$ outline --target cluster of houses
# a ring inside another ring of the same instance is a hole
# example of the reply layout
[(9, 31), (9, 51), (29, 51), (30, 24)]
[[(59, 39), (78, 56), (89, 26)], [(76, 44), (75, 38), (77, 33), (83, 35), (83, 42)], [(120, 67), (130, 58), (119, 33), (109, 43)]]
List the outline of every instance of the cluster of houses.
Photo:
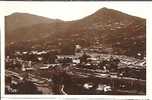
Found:
[[(129, 87), (134, 87), (134, 83), (140, 83), (143, 85), (137, 85), (143, 87), (141, 90), (145, 92), (146, 69), (145, 60), (143, 60), (143, 61), (131, 58), (127, 58), (124, 56), (118, 56), (106, 54), (94, 54), (83, 52), (75, 53), (75, 55), (60, 55), (53, 53), (49, 51), (45, 51), (44, 50), (42, 51), (19, 52), (16, 52), (14, 57), (6, 56), (5, 63), (6, 68), (7, 70), (25, 72), (31, 72), (38, 71), (40, 76), (43, 77), (48, 78), (51, 71), (50, 70), (55, 67), (61, 67), (61, 68), (65, 66), (71, 67), (71, 74), (73, 69), (76, 72), (74, 69), (79, 69), (83, 72), (78, 72), (82, 74), (83, 74), (84, 71), (88, 76), (88, 71), (94, 78), (95, 77), (97, 76), (93, 76), (94, 73), (90, 71), (97, 71), (99, 75), (98, 76), (98, 77), (103, 75), (100, 74), (105, 74), (109, 76), (102, 78), (98, 79), (103, 81), (104, 82), (108, 81), (107, 82), (106, 84), (98, 84), (99, 87), (96, 89), (100, 91), (100, 87), (104, 87), (101, 90), (106, 91), (112, 91), (110, 87), (120, 87), (124, 88)], [(83, 86), (82, 87), (89, 91), (92, 86), (90, 83), (84, 82)], [(124, 85), (124, 81), (129, 82)], [(116, 77), (112, 78), (113, 75), (114, 77), (114, 73)], [(120, 83), (124, 80), (123, 84)], [(77, 48), (80, 49), (79, 45)], [(106, 85), (110, 83), (110, 85)], [(118, 84), (119, 82), (119, 86), (117, 86)]]

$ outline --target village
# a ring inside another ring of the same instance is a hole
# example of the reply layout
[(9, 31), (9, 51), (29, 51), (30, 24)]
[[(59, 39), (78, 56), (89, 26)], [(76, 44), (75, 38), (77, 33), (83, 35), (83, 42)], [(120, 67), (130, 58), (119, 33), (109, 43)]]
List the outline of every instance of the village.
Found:
[(6, 86), (5, 91), (6, 94), (41, 94), (70, 95), (125, 95), (141, 95), (146, 94), (146, 59), (139, 59), (122, 55), (104, 54), (106, 53), (96, 52), (92, 49), (86, 48), (81, 48), (77, 44), (75, 51), (73, 55), (66, 55), (56, 54), (51, 51), (46, 50), (38, 51), (34, 50), (28, 51), (17, 51), (13, 54), (16, 56), (11, 57), (8, 55), (6, 55), (5, 64), (6, 68), (5, 75), (6, 76), (5, 81)]

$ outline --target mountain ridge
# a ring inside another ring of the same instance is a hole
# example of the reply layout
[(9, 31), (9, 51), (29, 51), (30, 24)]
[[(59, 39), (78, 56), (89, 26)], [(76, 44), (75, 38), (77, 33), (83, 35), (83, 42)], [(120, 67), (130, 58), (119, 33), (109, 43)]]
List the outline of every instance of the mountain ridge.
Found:
[[(31, 40), (43, 41), (48, 42), (58, 43), (62, 41), (66, 43), (67, 40), (71, 42), (72, 44), (73, 40), (76, 43), (81, 45), (85, 47), (88, 46), (94, 45), (95, 44), (97, 40), (101, 45), (102, 43), (104, 47), (113, 48), (113, 51), (118, 53), (119, 54), (123, 54), (131, 56), (135, 54), (130, 53), (132, 52), (132, 49), (136, 55), (139, 51), (140, 52), (144, 55), (145, 55), (146, 46), (145, 48), (146, 40), (146, 19), (134, 16), (129, 15), (119, 11), (107, 8), (103, 8), (98, 10), (94, 13), (81, 19), (73, 21), (60, 21), (53, 20), (53, 23), (44, 23), (34, 24), (30, 26), (19, 28), (10, 32), (8, 31), (7, 31), (9, 27), (6, 27), (6, 39), (6, 43), (14, 42), (18, 42), (22, 41)], [(8, 18), (8, 22), (10, 22), (9, 20)]]
[(63, 21), (58, 19), (53, 19), (46, 17), (41, 16), (28, 13), (25, 13), (17, 12), (10, 15), (6, 16), (5, 15), (6, 22), (5, 20), (6, 26), (6, 28), (10, 30), (11, 31), (12, 31), (16, 29), (28, 26), (30, 26), (42, 23), (52, 23), (56, 21)]

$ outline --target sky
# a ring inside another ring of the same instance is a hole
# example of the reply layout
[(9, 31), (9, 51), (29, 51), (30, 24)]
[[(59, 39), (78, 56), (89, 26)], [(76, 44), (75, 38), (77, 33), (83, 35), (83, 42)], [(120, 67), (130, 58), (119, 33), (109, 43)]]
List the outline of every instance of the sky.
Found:
[(90, 15), (99, 9), (105, 7), (112, 9), (118, 10), (128, 14), (144, 18), (146, 18), (148, 13), (147, 12), (147, 7), (151, 7), (151, 4), (147, 2), (109, 2), (71, 2), (10, 2), (2, 1), (4, 2), (0, 2), (0, 15), (4, 16), (9, 15), (15, 12), (29, 13), (32, 14), (38, 15), (55, 19), (59, 19), (67, 21), (75, 20), (80, 19), (86, 16)]

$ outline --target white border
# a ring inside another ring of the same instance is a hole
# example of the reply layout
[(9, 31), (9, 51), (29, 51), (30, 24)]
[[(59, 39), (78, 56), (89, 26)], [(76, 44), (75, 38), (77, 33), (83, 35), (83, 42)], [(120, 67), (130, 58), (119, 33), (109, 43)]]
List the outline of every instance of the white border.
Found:
[[(151, 77), (152, 75), (152, 56), (151, 58), (152, 54), (152, 49), (151, 45), (152, 41), (152, 12), (151, 14), (152, 6), (152, 2), (145, 2), (141, 2), (141, 6), (142, 4), (143, 3), (147, 5), (144, 9), (146, 9), (147, 19), (146, 17), (147, 21), (146, 20), (147, 24), (147, 28), (146, 26), (147, 30), (146, 37), (147, 41), (146, 39), (147, 45), (146, 43), (147, 47), (147, 58), (146, 56), (147, 62), (147, 84), (146, 82), (147, 86), (147, 95), (145, 96), (137, 96), (139, 95), (135, 96), (129, 95), (130, 96), (125, 95), (127, 96), (117, 95), (67, 95), (69, 96), (65, 95), (35, 95), (37, 96), (29, 95), (5, 95), (4, 92), (4, 71), (5, 73), (4, 66), (4, 57), (5, 57), (4, 53), (5, 45), (4, 41), (5, 41), (4, 35), (5, 31), (4, 28), (5, 30), (4, 23), (4, 15), (0, 16), (0, 21), (1, 37), (1, 97), (4, 98), (13, 99), (14, 97), (14, 99), (25, 98), (25, 99), (28, 98), (32, 99), (33, 98), (37, 99), (42, 98), (48, 99), (53, 98), (51, 99), (61, 98), (59, 99), (66, 98), (104, 98), (127, 99), (145, 99), (152, 98), (152, 83), (151, 85), (152, 81)], [(107, 3), (114, 3), (111, 1), (109, 2)], [(132, 3), (136, 3), (137, 1), (135, 2), (130, 2)], [(31, 1), (31, 3), (35, 3), (33, 2)], [(126, 3), (128, 2), (124, 2), (122, 3)], [(9, 1), (4, 1), (7, 2)], [(101, 2), (103, 2), (102, 0)], [(42, 3), (41, 1), (40, 3)], [(118, 1), (117, 3), (119, 3)]]

